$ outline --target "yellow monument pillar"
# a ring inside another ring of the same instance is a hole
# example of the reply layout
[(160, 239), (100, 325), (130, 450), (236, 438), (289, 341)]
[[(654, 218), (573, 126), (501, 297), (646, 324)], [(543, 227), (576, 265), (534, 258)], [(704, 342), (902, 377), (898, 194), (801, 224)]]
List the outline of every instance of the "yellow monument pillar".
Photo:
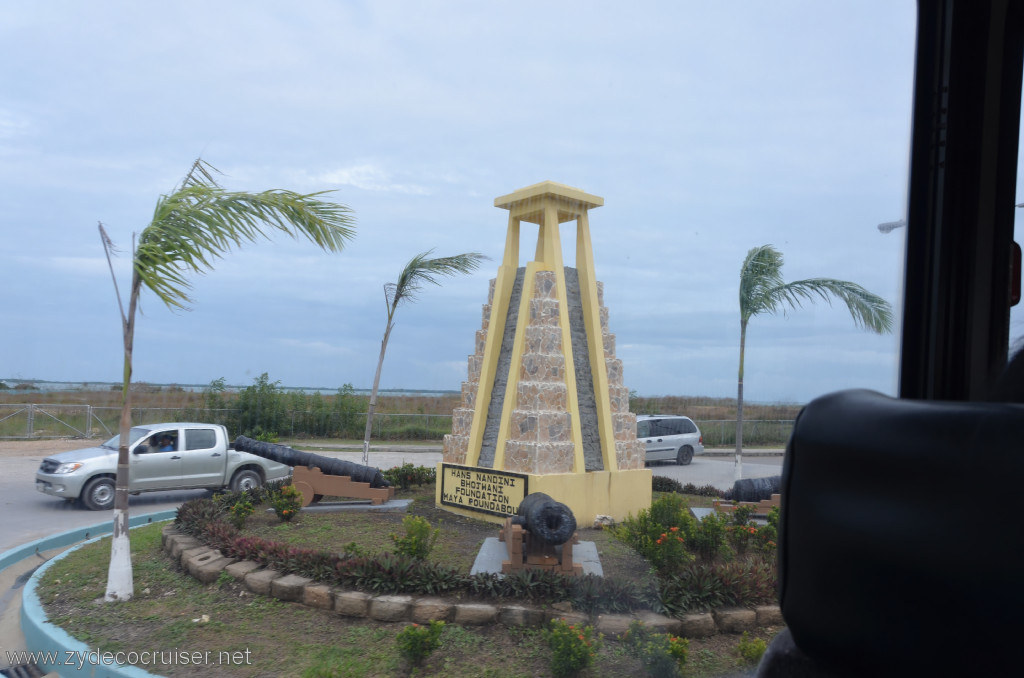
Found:
[[(514, 513), (525, 494), (542, 491), (570, 508), (581, 525), (588, 525), (600, 514), (619, 520), (651, 505), (651, 472), (644, 468), (644, 446), (636, 438), (636, 418), (628, 410), (628, 390), (623, 384), (621, 361), (616, 358), (614, 336), (608, 332), (608, 311), (603, 305), (603, 286), (595, 277), (587, 211), (603, 205), (603, 198), (548, 180), (495, 199), (495, 207), (510, 210), (504, 255), (483, 310), (482, 329), (477, 332), (475, 353), (469, 357), (468, 378), (462, 385), (462, 406), (454, 410), (452, 433), (445, 436), (443, 458), (438, 468), (436, 504), (450, 511), (497, 522)], [(576, 220), (576, 268), (564, 267), (558, 224)], [(539, 226), (534, 260), (519, 267), (520, 228), (523, 222)]]

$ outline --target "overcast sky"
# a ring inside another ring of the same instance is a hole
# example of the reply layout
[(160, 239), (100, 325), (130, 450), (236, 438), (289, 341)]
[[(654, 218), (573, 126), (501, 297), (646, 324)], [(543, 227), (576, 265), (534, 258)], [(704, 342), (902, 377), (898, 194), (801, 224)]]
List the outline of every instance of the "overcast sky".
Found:
[[(0, 2), (0, 377), (117, 382), (122, 360), (118, 310), (95, 223), (100, 219), (123, 250), (147, 223), (159, 195), (172, 190), (198, 155), (222, 170), (227, 189), (334, 190), (333, 199), (355, 210), (359, 234), (343, 253), (331, 255), (285, 237), (237, 250), (193, 283), (194, 310), (173, 314), (146, 291), (136, 336), (135, 380), (199, 385), (223, 376), (229, 384), (248, 384), (263, 371), (286, 386), (369, 388), (385, 320), (382, 289), (412, 256), (432, 247), (439, 256), (477, 250), (493, 258), (479, 272), (424, 291), (418, 303), (400, 309), (381, 381), (383, 388), (459, 389), (503, 247), (508, 213), (493, 206), (494, 198), (546, 179), (568, 184), (606, 199), (590, 216), (595, 261), (628, 387), (642, 394), (735, 396), (738, 359), (738, 271), (749, 248), (771, 242), (785, 254), (787, 280), (824, 276), (853, 280), (899, 306), (904, 232), (881, 235), (875, 225), (904, 217), (915, 20), (914, 2), (514, 2)], [(803, 401), (837, 388), (864, 387), (895, 393), (898, 338), (857, 331), (844, 308), (816, 304), (781, 317), (757, 317), (748, 332), (745, 396), (754, 401)], [(565, 261), (574, 261), (574, 228), (562, 225)], [(537, 229), (524, 227), (523, 263), (532, 252)], [(126, 254), (118, 262), (121, 285), (129, 284)]]

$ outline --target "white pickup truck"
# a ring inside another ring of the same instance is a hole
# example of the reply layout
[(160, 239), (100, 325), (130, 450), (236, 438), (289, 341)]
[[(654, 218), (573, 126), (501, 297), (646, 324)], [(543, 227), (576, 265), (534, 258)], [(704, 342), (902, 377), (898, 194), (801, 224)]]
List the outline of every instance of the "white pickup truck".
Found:
[[(243, 490), (261, 486), (265, 482), (288, 478), (292, 467), (232, 449), (224, 426), (200, 423), (163, 423), (135, 426), (130, 429), (129, 456), (129, 491), (134, 494), (149, 491), (189, 489), (222, 489)], [(113, 508), (119, 443), (119, 436), (115, 436), (98, 447), (65, 452), (45, 457), (36, 474), (36, 489), (43, 493), (69, 500), (79, 499), (82, 505), (95, 511)]]

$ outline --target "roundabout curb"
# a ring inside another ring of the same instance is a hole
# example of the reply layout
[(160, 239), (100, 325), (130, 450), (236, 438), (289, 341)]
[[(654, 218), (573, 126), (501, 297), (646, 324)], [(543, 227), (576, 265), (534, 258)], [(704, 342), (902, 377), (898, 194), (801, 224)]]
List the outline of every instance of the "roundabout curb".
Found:
[[(26, 584), (23, 591), (20, 618), (27, 651), (41, 656), (47, 653), (58, 659), (57, 663), (36, 663), (44, 671), (55, 672), (61, 676), (88, 676), (96, 678), (143, 678), (157, 675), (129, 665), (105, 664), (100, 654), (49, 621), (36, 592), (36, 587), (41, 576), (51, 565), (84, 545), (109, 535), (112, 531), (112, 520), (84, 528), (72, 530), (28, 543), (0, 554), (0, 571), (39, 552), (75, 544), (75, 546), (48, 560), (37, 569)], [(133, 528), (173, 519), (177, 513), (177, 508), (154, 513), (131, 517), (129, 525)], [(70, 664), (63, 664), (70, 656), (75, 660)]]

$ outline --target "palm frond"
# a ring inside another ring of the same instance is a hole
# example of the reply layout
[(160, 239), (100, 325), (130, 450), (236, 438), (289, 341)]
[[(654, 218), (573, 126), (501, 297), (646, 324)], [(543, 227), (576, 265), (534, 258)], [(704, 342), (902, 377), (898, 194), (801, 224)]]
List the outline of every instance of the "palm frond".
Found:
[(134, 259), (134, 269), (143, 284), (151, 290), (169, 307), (182, 308), (189, 302), (187, 273), (202, 273), (210, 269), (214, 262), (233, 247), (265, 237), (270, 229), (282, 231), (296, 239), (304, 237), (327, 251), (338, 251), (355, 235), (354, 218), (348, 207), (320, 200), (325, 192), (303, 194), (282, 190), (273, 190), (257, 193), (226, 191), (213, 183), (205, 165), (197, 161), (180, 189), (159, 199), (152, 220), (140, 236)]
[(181, 183), (181, 188), (196, 185), (218, 185), (212, 173), (223, 174), (219, 170), (204, 160), (200, 157), (195, 160), (192, 166)]
[(819, 299), (831, 304), (833, 298), (838, 298), (845, 303), (857, 327), (879, 333), (891, 332), (893, 321), (891, 305), (882, 298), (851, 282), (825, 278), (810, 279), (785, 283), (781, 273), (783, 255), (770, 244), (750, 249), (741, 269), (740, 296), (741, 320), (745, 321), (754, 316), (764, 313), (774, 313), (787, 308), (799, 308), (806, 302)]
[(777, 307), (784, 304), (794, 308), (800, 308), (804, 301), (823, 300), (831, 305), (833, 296), (845, 303), (856, 325), (860, 328), (879, 334), (890, 332), (893, 326), (893, 317), (891, 305), (884, 299), (870, 292), (858, 284), (847, 281), (824, 278), (816, 278), (787, 283), (771, 290), (769, 296)]
[(744, 321), (755, 315), (766, 312), (775, 312), (776, 307), (772, 306), (772, 301), (768, 292), (784, 283), (781, 273), (783, 262), (783, 255), (770, 244), (750, 249), (741, 267), (739, 297), (741, 317)]
[(429, 250), (413, 257), (402, 270), (396, 283), (390, 283), (384, 287), (389, 308), (394, 308), (406, 301), (413, 301), (425, 283), (440, 285), (442, 277), (447, 277), (469, 273), (477, 269), (481, 262), (489, 258), (484, 255), (474, 252), (460, 254), (448, 257), (429, 258), (434, 250)]

